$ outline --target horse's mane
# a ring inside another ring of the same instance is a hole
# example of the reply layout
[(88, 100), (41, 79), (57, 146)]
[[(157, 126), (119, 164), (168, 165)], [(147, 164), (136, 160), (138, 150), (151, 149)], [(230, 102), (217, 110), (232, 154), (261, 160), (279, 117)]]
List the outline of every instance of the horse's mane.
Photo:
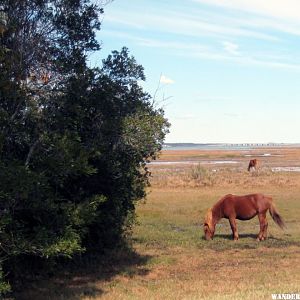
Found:
[(212, 228), (212, 209), (210, 208), (207, 212), (205, 216), (204, 224), (207, 224), (210, 229)]
[(224, 196), (212, 207), (213, 208), (208, 209), (207, 213), (206, 213), (204, 221), (204, 225), (207, 224), (210, 230), (213, 228), (213, 217), (212, 210), (221, 203), (228, 197), (234, 196), (232, 194), (228, 194)]

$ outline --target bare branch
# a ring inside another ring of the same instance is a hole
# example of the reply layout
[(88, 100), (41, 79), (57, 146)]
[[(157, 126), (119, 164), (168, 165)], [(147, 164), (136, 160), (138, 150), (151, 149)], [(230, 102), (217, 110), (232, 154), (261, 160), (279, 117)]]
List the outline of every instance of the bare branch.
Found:
[(39, 137), (32, 145), (30, 148), (30, 149), (25, 162), (25, 167), (28, 168), (29, 166), (30, 161), (35, 149), (37, 146), (40, 140)]

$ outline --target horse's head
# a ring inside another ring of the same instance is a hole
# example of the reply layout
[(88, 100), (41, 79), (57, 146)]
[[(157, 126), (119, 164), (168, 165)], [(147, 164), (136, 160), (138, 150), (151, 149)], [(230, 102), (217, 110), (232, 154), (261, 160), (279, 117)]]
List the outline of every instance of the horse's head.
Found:
[(213, 224), (213, 220), (212, 211), (210, 208), (206, 214), (203, 226), (204, 226), (204, 230), (205, 238), (206, 240), (210, 240), (213, 239), (214, 234), (215, 230), (215, 226)]

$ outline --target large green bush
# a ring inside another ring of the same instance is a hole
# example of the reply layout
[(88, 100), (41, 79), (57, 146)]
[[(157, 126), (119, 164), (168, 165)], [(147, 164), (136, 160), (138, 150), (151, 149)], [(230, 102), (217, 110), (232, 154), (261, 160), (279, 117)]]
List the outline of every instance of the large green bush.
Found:
[(5, 13), (5, 28), (0, 38), (1, 42), (0, 55), (0, 247), (0, 293), (9, 290), (3, 274), (8, 274), (12, 283), (35, 256), (48, 262), (58, 257), (71, 257), (76, 253), (98, 251), (118, 245), (123, 237), (124, 231), (132, 222), (135, 202), (144, 197), (149, 175), (146, 165), (147, 161), (156, 157), (169, 126), (162, 110), (154, 107), (148, 94), (143, 91), (137, 81), (145, 79), (142, 66), (138, 65), (126, 48), (112, 52), (99, 68), (91, 69), (86, 66), (87, 52), (98, 50), (99, 45), (95, 38), (95, 31), (101, 27), (98, 18), (103, 11), (91, 1), (83, 0), (72, 1), (64, 0), (5, 0), (1, 8)]

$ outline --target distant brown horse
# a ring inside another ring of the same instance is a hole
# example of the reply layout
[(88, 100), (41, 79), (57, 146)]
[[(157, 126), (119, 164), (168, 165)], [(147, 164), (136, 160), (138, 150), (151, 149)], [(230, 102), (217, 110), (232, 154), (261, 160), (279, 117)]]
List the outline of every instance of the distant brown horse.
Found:
[(249, 161), (248, 170), (249, 172), (254, 169), (255, 170), (257, 169), (258, 165), (258, 160), (256, 159), (252, 159)]
[(266, 218), (266, 214), (268, 210), (275, 223), (282, 228), (285, 226), (283, 220), (276, 209), (274, 205), (271, 197), (260, 194), (253, 194), (242, 196), (238, 196), (230, 194), (220, 199), (211, 209), (209, 209), (206, 215), (204, 223), (204, 232), (206, 240), (209, 240), (213, 238), (215, 231), (215, 226), (221, 218), (225, 218), (229, 220), (233, 235), (233, 240), (238, 240), (239, 236), (238, 235), (236, 223), (236, 219), (243, 220), (248, 220), (258, 215), (260, 225), (260, 229), (257, 240), (261, 241), (267, 238), (267, 231), (268, 223)]

